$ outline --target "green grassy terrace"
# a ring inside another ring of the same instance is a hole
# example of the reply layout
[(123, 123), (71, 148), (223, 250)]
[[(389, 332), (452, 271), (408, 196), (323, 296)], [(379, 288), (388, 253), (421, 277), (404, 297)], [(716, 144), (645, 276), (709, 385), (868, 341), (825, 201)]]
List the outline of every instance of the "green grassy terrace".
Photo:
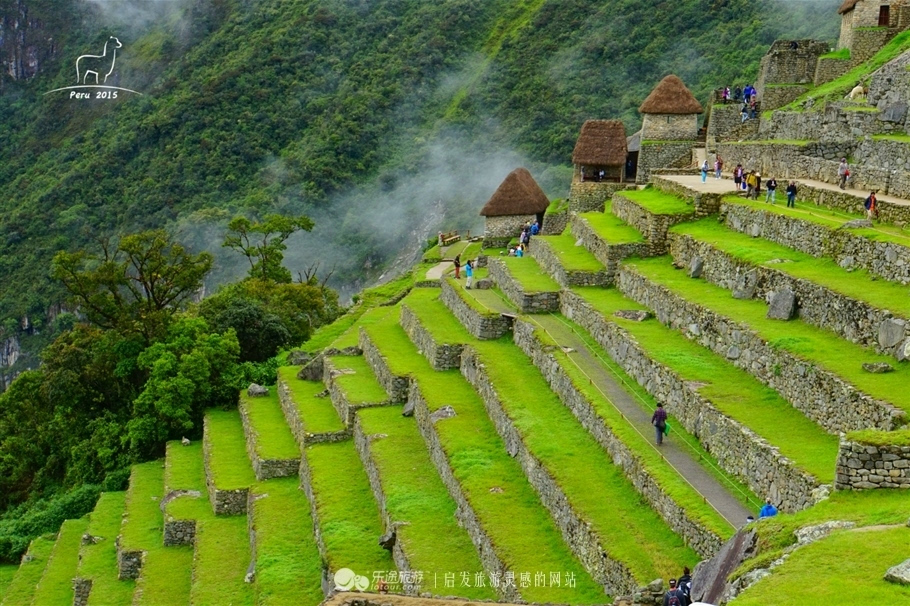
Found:
[(593, 211), (579, 214), (599, 236), (610, 244), (637, 243), (644, 242), (644, 237), (638, 230), (624, 222), (612, 213), (612, 202), (607, 200), (604, 212)]
[(121, 527), (120, 544), (124, 550), (149, 550), (162, 541), (163, 517), (158, 505), (163, 496), (164, 482), (164, 461), (158, 460), (132, 466), (126, 501), (126, 514)]
[(352, 374), (343, 374), (336, 377), (335, 381), (348, 400), (352, 404), (379, 404), (388, 400), (388, 395), (385, 390), (380, 384), (363, 356), (339, 356), (329, 358), (336, 369), (344, 371), (352, 371)]
[(16, 606), (24, 604), (31, 604), (36, 590), (37, 585), (42, 576), (55, 543), (56, 537), (52, 535), (45, 535), (32, 541), (26, 554), (29, 558), (24, 558), (6, 589), (1, 606)]
[(366, 474), (352, 441), (348, 440), (343, 442), (314, 444), (306, 447), (304, 453), (310, 472), (317, 516), (326, 552), (325, 558), (331, 572), (346, 567), (372, 580), (374, 571), (396, 570), (390, 554), (379, 546), (378, 539), (385, 531)]
[(18, 569), (18, 566), (13, 564), (0, 564), (0, 603), (2, 603), (4, 596)]
[[(393, 520), (406, 522), (398, 531), (398, 539), (402, 544), (413, 568), (439, 574), (440, 580), (447, 571), (458, 577), (461, 572), (468, 572), (472, 579), (476, 573), (483, 572), (483, 567), (467, 532), (460, 527), (455, 516), (456, 505), (437, 473), (414, 420), (401, 416), (401, 406), (363, 410), (358, 413), (363, 431), (368, 435), (382, 434), (383, 438), (370, 441), (370, 452), (379, 473), (389, 515)], [(435, 594), (451, 594), (466, 598), (495, 600), (497, 596), (491, 588), (470, 587), (444, 588), (440, 586), (428, 588)]]
[(523, 599), (536, 602), (603, 603), (603, 592), (576, 560), (563, 541), (560, 534), (515, 460), (509, 457), (479, 397), (457, 370), (435, 372), (416, 349), (398, 324), (388, 320), (367, 329), (371, 337), (390, 362), (396, 364), (395, 373), (405, 371), (415, 377), (431, 412), (448, 404), (456, 410), (457, 416), (436, 424), (435, 428), (454, 474), (483, 527), (497, 549), (497, 554), (516, 575), (522, 572), (553, 571), (574, 574), (577, 587), (530, 587), (521, 590)]
[(264, 459), (292, 459), (299, 458), (299, 449), (283, 415), (276, 389), (270, 389), (268, 395), (263, 397), (249, 398), (243, 389), (240, 397), (248, 412), (250, 422), (256, 434), (255, 449), (259, 456)]
[(561, 235), (555, 236), (536, 236), (542, 240), (548, 243), (558, 258), (563, 268), (568, 271), (577, 271), (598, 272), (604, 269), (603, 265), (584, 247), (576, 244), (576, 238), (571, 235), (571, 227), (567, 227)]
[[(848, 272), (831, 259), (814, 257), (767, 240), (752, 237), (726, 228), (713, 218), (695, 222), (677, 225), (670, 229), (674, 232), (690, 236), (696, 240), (707, 243), (737, 259), (756, 265), (764, 265), (786, 274), (816, 283), (836, 292), (866, 303), (873, 307), (888, 309), (904, 317), (910, 317), (910, 298), (907, 287), (893, 282), (875, 279), (864, 268)], [(785, 260), (789, 263), (769, 263), (773, 260)]]
[(910, 430), (904, 429), (889, 432), (874, 430), (869, 430), (855, 431), (847, 433), (847, 439), (859, 443), (877, 446), (910, 447)]
[(558, 292), (561, 288), (555, 281), (542, 271), (535, 261), (529, 257), (500, 257), (500, 260), (504, 262), (509, 273), (520, 285), (522, 290), (526, 293), (553, 292)]
[(649, 357), (673, 370), (685, 381), (703, 384), (698, 392), (714, 404), (717, 409), (751, 430), (777, 448), (799, 468), (813, 475), (822, 483), (832, 483), (839, 438), (827, 433), (792, 406), (775, 391), (765, 386), (749, 374), (709, 350), (686, 338), (678, 331), (669, 329), (653, 317), (640, 323), (612, 316), (619, 309), (641, 309), (641, 306), (624, 297), (616, 289), (577, 288), (576, 292), (609, 320), (619, 325), (632, 335)]
[(846, 341), (831, 332), (797, 321), (782, 322), (766, 319), (767, 306), (763, 301), (734, 299), (729, 291), (700, 280), (693, 280), (674, 268), (665, 256), (628, 263), (631, 267), (653, 282), (663, 286), (689, 301), (694, 302), (750, 328), (773, 347), (777, 347), (838, 375), (860, 390), (875, 398), (889, 402), (910, 412), (910, 392), (905, 388), (910, 382), (910, 365), (897, 364), (894, 372), (874, 375), (863, 370), (861, 364), (865, 362), (893, 362), (893, 358), (877, 354), (872, 351)]
[(904, 134), (882, 134), (880, 135), (873, 135), (872, 139), (876, 140), (893, 141), (903, 143), (910, 143), (910, 135)]
[(634, 202), (652, 214), (663, 215), (688, 214), (695, 212), (693, 203), (675, 195), (667, 193), (653, 187), (648, 187), (640, 190), (623, 190), (615, 195), (625, 198)]
[(39, 582), (33, 598), (33, 604), (71, 604), (74, 596), (72, 584), (78, 566), (79, 552), (82, 536), (88, 527), (88, 516), (77, 519), (64, 520), (58, 535), (57, 540), (49, 557), (44, 573)]
[(269, 606), (289, 605), (304, 606), (317, 606), (324, 598), (321, 588), (322, 564), (313, 533), (313, 525), (309, 505), (296, 477), (270, 479), (257, 485), (255, 492), (259, 495), (268, 495), (255, 501), (251, 513), (256, 531), (257, 561), (256, 565), (255, 600), (257, 604)]
[(211, 409), (206, 412), (206, 437), (209, 447), (209, 468), (214, 485), (221, 490), (231, 490), (247, 488), (256, 482), (248, 457), (241, 419), (238, 410), (227, 411), (216, 409)]
[(326, 389), (322, 382), (308, 381), (297, 378), (298, 367), (287, 366), (278, 368), (278, 376), (288, 387), (293, 402), (307, 432), (317, 434), (343, 431), (345, 427), (328, 398), (317, 398), (316, 395)]
[(473, 341), (473, 336), (458, 322), (439, 298), (439, 291), (435, 289), (414, 289), (402, 302), (402, 306), (408, 307), (418, 318), (423, 326), (432, 336), (436, 342), (449, 344), (466, 343)]
[(190, 603), (199, 606), (206, 605), (217, 606), (228, 604), (238, 606), (255, 604), (252, 585), (244, 581), (251, 557), (246, 516), (214, 516), (210, 512), (206, 519), (197, 521), (195, 550), (192, 567), (192, 585), (190, 593)]
[[(330, 346), (337, 349), (344, 349), (350, 347), (355, 347), (359, 345), (359, 327), (373, 322), (389, 313), (389, 307), (375, 307), (364, 312), (357, 321), (349, 326), (332, 341), (326, 344), (325, 347)], [(308, 351), (316, 351), (309, 348), (305, 346)]]
[(131, 580), (118, 581), (118, 570), (116, 548), (116, 538), (120, 530), (121, 520), (126, 504), (126, 492), (106, 492), (101, 495), (90, 517), (87, 533), (96, 537), (101, 537), (101, 542), (82, 546), (79, 556), (78, 577), (92, 580), (92, 588), (90, 594), (90, 604), (114, 606), (126, 606), (132, 603), (135, 582)]

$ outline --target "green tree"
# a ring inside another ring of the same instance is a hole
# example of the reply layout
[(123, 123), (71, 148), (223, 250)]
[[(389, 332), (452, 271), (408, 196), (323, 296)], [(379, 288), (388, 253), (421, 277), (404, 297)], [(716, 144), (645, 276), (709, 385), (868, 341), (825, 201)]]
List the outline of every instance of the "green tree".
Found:
[(290, 271), (282, 265), (284, 252), (287, 248), (286, 241), (292, 234), (300, 230), (311, 231), (314, 225), (313, 221), (305, 215), (293, 217), (276, 214), (268, 214), (264, 221), (254, 222), (245, 217), (239, 216), (232, 219), (228, 225), (229, 232), (222, 246), (234, 249), (246, 256), (250, 266), (249, 277), (281, 283), (289, 283), (293, 280)]

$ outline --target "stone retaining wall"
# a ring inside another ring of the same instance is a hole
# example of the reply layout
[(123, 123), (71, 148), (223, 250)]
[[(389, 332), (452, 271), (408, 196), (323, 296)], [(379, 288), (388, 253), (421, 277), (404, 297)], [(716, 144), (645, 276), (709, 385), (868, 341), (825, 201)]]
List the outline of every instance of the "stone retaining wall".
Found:
[(407, 401), (411, 380), (409, 376), (399, 376), (393, 374), (385, 358), (373, 342), (363, 327), (361, 326), (359, 340), (365, 359), (372, 370), (376, 378), (386, 391), (389, 397), (389, 403), (401, 403)]
[(691, 213), (667, 215), (656, 214), (652, 213), (642, 206), (620, 194), (615, 194), (612, 203), (613, 214), (641, 232), (645, 236), (648, 246), (649, 256), (665, 254), (667, 249), (667, 233), (670, 227), (681, 222), (690, 221), (695, 217), (695, 208)]
[(87, 606), (93, 583), (92, 579), (86, 579), (78, 577), (73, 579), (72, 584), (74, 595), (73, 602), (73, 606)]
[(721, 194), (702, 192), (688, 187), (671, 179), (656, 175), (651, 180), (654, 187), (666, 193), (672, 194), (691, 202), (694, 206), (694, 213), (696, 218), (701, 218), (718, 213), (721, 205), (723, 196)]
[(124, 550), (120, 543), (122, 537), (118, 536), (116, 546), (118, 569), (118, 580), (134, 580), (139, 578), (143, 562), (145, 552), (140, 550)]
[[(421, 392), (418, 383), (414, 382), (409, 392), (408, 405), (413, 407), (415, 420), (425, 442), (432, 461), (449, 493), (457, 505), (455, 516), (460, 524), (467, 532), (478, 552), (482, 565), (487, 573), (503, 577), (508, 567), (499, 557), (489, 536), (488, 536), (448, 462), (447, 456), (431, 419), (428, 405)], [(520, 598), (517, 589), (513, 587), (506, 588), (501, 585), (497, 590), (500, 600), (515, 600)], [(443, 418), (439, 423), (446, 423)]]
[(313, 522), (313, 535), (323, 564), (321, 584), (324, 595), (329, 596), (334, 592), (334, 582), (333, 577), (335, 572), (332, 568), (328, 558), (328, 553), (322, 533), (318, 512), (316, 496), (313, 487), (312, 474), (308, 464), (305, 449), (304, 451), (298, 473), (300, 480), (300, 487), (306, 495), (310, 510), (311, 518)]
[(540, 238), (532, 238), (529, 249), (530, 253), (545, 272), (553, 278), (561, 287), (566, 288), (573, 286), (606, 286), (610, 283), (610, 279), (605, 269), (597, 271), (571, 270), (566, 270), (552, 246), (548, 241)]
[(887, 280), (906, 284), (910, 283), (910, 247), (888, 242), (878, 241), (856, 234), (849, 229), (833, 229), (816, 223), (769, 211), (765, 211), (738, 204), (724, 204), (721, 209), (726, 227), (753, 237), (760, 237), (816, 257), (832, 257), (841, 267), (865, 269)]
[(873, 347), (881, 353), (897, 356), (896, 346), (903, 343), (905, 335), (899, 324), (894, 324), (899, 333), (894, 337), (889, 331), (884, 340), (879, 336), (890, 329), (884, 323), (892, 323), (893, 314), (889, 311), (875, 307), (866, 302), (839, 293), (809, 280), (797, 278), (775, 268), (742, 260), (714, 247), (709, 243), (696, 240), (690, 236), (670, 233), (670, 253), (678, 266), (687, 267), (697, 258), (703, 261), (702, 277), (711, 283), (728, 290), (734, 290), (747, 274), (754, 276), (755, 291), (752, 298), (768, 302), (775, 293), (788, 289), (795, 294), (799, 318), (818, 327), (834, 332), (846, 340), (867, 347)]
[(260, 456), (257, 447), (260, 437), (253, 426), (249, 416), (249, 403), (242, 398), (238, 407), (241, 417), (247, 453), (252, 465), (257, 480), (261, 481), (273, 478), (286, 477), (296, 475), (299, 464), (299, 459), (265, 459)]
[[(509, 300), (517, 307), (521, 313), (544, 313), (559, 310), (559, 291), (541, 292), (525, 292), (520, 282), (513, 278), (505, 262), (499, 259), (489, 259), (489, 274)], [(535, 262), (530, 259), (522, 259), (530, 264)]]
[(891, 488), (910, 489), (910, 447), (893, 445), (889, 446), (854, 442), (842, 439), (840, 444), (837, 462), (836, 490), (861, 490)]
[[(294, 402), (290, 388), (285, 381), (279, 378), (277, 385), (278, 394), (284, 416), (292, 432), (299, 447), (303, 448), (306, 444), (343, 441), (351, 436), (350, 429), (334, 432), (311, 433), (307, 431), (304, 419), (302, 419)], [(324, 374), (324, 360), (320, 367)]]
[(592, 403), (576, 388), (571, 379), (545, 347), (534, 335), (534, 326), (526, 322), (517, 320), (514, 331), (515, 343), (531, 358), (535, 366), (541, 371), (550, 387), (563, 403), (610, 456), (615, 464), (620, 466), (633, 485), (649, 504), (685, 542), (703, 557), (708, 557), (717, 551), (723, 543), (722, 538), (702, 526), (669, 496), (653, 477), (638, 457), (615, 435), (610, 427), (598, 414)]
[(599, 261), (605, 266), (605, 281), (604, 286), (612, 285), (615, 279), (615, 275), (621, 261), (629, 257), (646, 257), (651, 256), (651, 249), (646, 242), (614, 244), (602, 239), (598, 233), (591, 227), (587, 220), (579, 215), (572, 216), (571, 226), (573, 236), (581, 240), (583, 246)]
[(569, 212), (578, 213), (593, 211), (604, 212), (606, 201), (610, 199), (615, 192), (635, 186), (633, 183), (599, 182), (589, 181), (581, 182), (574, 179), (570, 185), (569, 204)]
[[(538, 494), (541, 502), (548, 510), (567, 544), (585, 568), (597, 582), (604, 586), (607, 593), (612, 595), (635, 590), (637, 583), (631, 572), (622, 563), (612, 559), (607, 554), (609, 547), (601, 544), (600, 539), (587, 520), (583, 519), (574, 509), (557, 482), (543, 465), (525, 446), (522, 436), (504, 409), (492, 381), (474, 350), (468, 346), (462, 358), (461, 373), (474, 388), (483, 400), (487, 413), (493, 422), (510, 455), (518, 461), (530, 483)], [(516, 339), (519, 329), (525, 326), (524, 322), (518, 321), (515, 328)]]
[(564, 210), (557, 212), (545, 214), (540, 230), (541, 235), (558, 235), (563, 232), (569, 220), (569, 214), (568, 210)]
[(490, 216), (485, 218), (485, 223), (483, 239), (483, 248), (500, 248), (508, 245), (508, 242), (513, 238), (517, 238), (525, 224), (532, 223), (537, 220), (536, 215), (529, 215)]
[[(695, 140), (689, 141), (642, 141), (639, 154), (636, 178), (636, 183), (643, 184), (649, 182), (651, 170), (659, 168), (682, 168), (690, 166), (692, 162), (692, 149), (696, 144)], [(691, 132), (695, 134), (695, 128)]]
[[(354, 403), (350, 402), (345, 392), (336, 379), (339, 376), (344, 376), (334, 365), (330, 359), (326, 358), (324, 365), (325, 370), (324, 377), (324, 384), (327, 386), (328, 394), (333, 406), (346, 427), (351, 428), (354, 421), (355, 412), (360, 409), (388, 404), (388, 401), (383, 401), (359, 403)], [(326, 441), (340, 441), (340, 439), (328, 440)], [(350, 436), (349, 429), (345, 437)]]
[(707, 149), (711, 150), (716, 149), (716, 144), (718, 140), (724, 138), (742, 124), (740, 109), (740, 103), (729, 103), (725, 105), (721, 103), (716, 102), (711, 105), (711, 111), (708, 126), (706, 143)]
[(814, 77), (814, 85), (818, 86), (822, 84), (833, 80), (845, 74), (854, 66), (854, 62), (850, 59), (843, 59), (831, 57), (827, 58), (819, 58)]
[(888, 403), (877, 400), (860, 391), (837, 375), (782, 349), (771, 346), (747, 326), (680, 297), (662, 286), (655, 284), (629, 267), (625, 267), (619, 273), (617, 283), (620, 291), (628, 297), (653, 310), (660, 321), (671, 328), (681, 330), (690, 338), (725, 358), (738, 367), (749, 372), (764, 384), (776, 390), (796, 408), (830, 432), (835, 433), (868, 428), (891, 430), (905, 423), (906, 416), (904, 412)]
[(434, 370), (442, 370), (460, 367), (462, 352), (464, 345), (459, 343), (454, 344), (442, 343), (437, 343), (415, 313), (406, 304), (402, 304), (401, 309), (400, 324), (418, 349), (429, 361)]
[(164, 546), (194, 545), (196, 532), (196, 520), (182, 519), (175, 519), (167, 514), (165, 514), (164, 535)]
[(609, 320), (574, 293), (569, 293), (563, 298), (562, 313), (583, 327), (602, 348), (631, 376), (657, 400), (665, 404), (667, 409), (717, 460), (721, 467), (744, 482), (756, 495), (764, 495), (776, 502), (782, 511), (799, 511), (815, 503), (819, 481), (810, 474), (800, 470), (776, 448), (737, 421), (720, 412), (713, 403), (698, 392), (698, 387), (683, 380), (670, 368), (651, 359), (625, 330)]
[(247, 525), (248, 539), (250, 547), (250, 562), (244, 580), (247, 583), (253, 583), (255, 579), (258, 553), (256, 536), (257, 532), (255, 524), (255, 504), (259, 499), (268, 498), (268, 494), (255, 494), (251, 490), (248, 497), (247, 510), (248, 510), (247, 521)]
[(218, 489), (214, 481), (210, 462), (211, 454), (210, 431), (207, 417), (204, 421), (203, 446), (204, 464), (207, 489), (212, 507), (215, 515), (242, 515), (246, 513), (247, 500), (249, 488), (226, 490)]
[(441, 284), (441, 300), (462, 325), (476, 338), (486, 340), (499, 338), (510, 331), (512, 326), (512, 319), (500, 314), (484, 314), (476, 310), (467, 303), (453, 285), (444, 279)]

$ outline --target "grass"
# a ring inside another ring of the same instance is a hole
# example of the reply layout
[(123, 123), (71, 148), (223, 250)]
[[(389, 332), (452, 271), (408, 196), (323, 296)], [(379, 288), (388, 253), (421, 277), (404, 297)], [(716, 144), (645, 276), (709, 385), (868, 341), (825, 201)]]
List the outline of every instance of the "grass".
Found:
[(249, 398), (244, 390), (239, 397), (246, 407), (250, 423), (256, 434), (255, 445), (256, 451), (261, 458), (282, 460), (299, 458), (299, 449), (283, 415), (276, 389), (270, 389), (269, 395), (263, 397)]
[(246, 516), (216, 516), (209, 514), (207, 518), (197, 523), (196, 540), (192, 571), (192, 583), (189, 602), (196, 606), (210, 605), (215, 606), (230, 604), (234, 606), (255, 604), (252, 585), (243, 581), (251, 558)]
[(545, 212), (545, 215), (549, 215), (563, 212), (567, 211), (569, 207), (569, 203), (568, 199), (557, 198), (551, 201), (548, 207)]
[(50, 555), (54, 547), (56, 539), (54, 535), (46, 535), (32, 540), (26, 555), (28, 559), (24, 558), (6, 589), (2, 604), (4, 606), (16, 606), (24, 604), (31, 604), (36, 591), (36, 587), (44, 572)]
[(591, 212), (581, 213), (579, 216), (586, 221), (599, 236), (610, 244), (639, 243), (644, 242), (644, 237), (638, 230), (624, 222), (612, 213), (612, 202), (608, 200), (604, 212)]
[(106, 492), (101, 495), (91, 515), (87, 531), (89, 535), (100, 538), (99, 543), (83, 545), (79, 556), (78, 577), (93, 580), (89, 603), (108, 606), (128, 605), (132, 603), (135, 582), (130, 580), (124, 581), (118, 580), (118, 570), (116, 546), (116, 539), (120, 529), (122, 516), (126, 506), (126, 492)]
[[(474, 289), (470, 291), (465, 289), (463, 280), (456, 280), (451, 277), (445, 278), (455, 291), (463, 302), (483, 317), (498, 316), (499, 313), (479, 302), (477, 298), (482, 291)], [(475, 282), (483, 277), (486, 277), (488, 273), (486, 268), (482, 268), (482, 272), (479, 276), (480, 270), (475, 270)]]
[(828, 59), (849, 60), (851, 56), (850, 47), (845, 47), (838, 50), (823, 54), (819, 56), (819, 59)]
[(910, 135), (904, 134), (881, 134), (877, 135), (873, 135), (872, 138), (875, 140), (890, 141), (894, 141), (902, 143), (910, 143)]
[(342, 374), (334, 379), (351, 404), (379, 404), (388, 400), (388, 395), (376, 378), (366, 360), (363, 356), (340, 356), (329, 358), (336, 369), (344, 371), (352, 371), (352, 374)]
[(551, 278), (545, 273), (541, 269), (532, 258), (502, 257), (500, 260), (504, 262), (509, 274), (517, 281), (525, 293), (556, 292), (560, 291), (560, 286)]
[(0, 603), (2, 603), (5, 594), (14, 577), (18, 570), (18, 566), (13, 564), (0, 564)]
[[(866, 303), (874, 308), (887, 309), (903, 317), (910, 317), (910, 290), (905, 286), (890, 281), (874, 279), (865, 268), (848, 272), (831, 259), (814, 257), (767, 240), (752, 237), (726, 228), (712, 217), (697, 222), (678, 225), (671, 228), (672, 232), (690, 236), (747, 263), (765, 266), (785, 274), (813, 282), (843, 295)], [(770, 262), (778, 260), (790, 261), (785, 263)]]
[(142, 575), (136, 582), (133, 604), (137, 606), (163, 606), (171, 604), (189, 604), (193, 566), (193, 546), (165, 547), (160, 545), (155, 548), (148, 550), (143, 561)]
[(310, 473), (318, 521), (326, 551), (325, 558), (331, 571), (346, 567), (372, 580), (374, 571), (388, 571), (396, 569), (390, 554), (379, 546), (378, 539), (385, 531), (365, 472), (351, 440), (342, 442), (314, 444), (306, 447), (304, 451)]
[[(459, 526), (455, 516), (456, 505), (437, 473), (414, 421), (402, 416), (400, 407), (363, 410), (358, 414), (364, 431), (368, 435), (382, 434), (383, 438), (370, 440), (370, 454), (378, 470), (389, 515), (393, 520), (405, 522), (398, 530), (398, 541), (403, 545), (412, 568), (431, 572), (441, 577), (447, 572), (457, 575), (465, 571), (473, 577), (484, 569), (467, 532)], [(490, 588), (468, 587), (452, 588), (444, 590), (433, 588), (434, 593), (451, 594), (466, 598), (495, 600), (497, 596)]]
[(727, 318), (735, 318), (736, 322), (753, 330), (770, 345), (804, 359), (843, 378), (856, 388), (875, 398), (889, 402), (906, 411), (910, 411), (910, 392), (905, 388), (910, 382), (910, 365), (900, 364), (895, 366), (895, 371), (883, 374), (873, 374), (863, 371), (860, 365), (865, 362), (893, 362), (893, 358), (877, 354), (840, 338), (832, 332), (817, 328), (800, 321), (784, 322), (766, 319), (767, 305), (762, 301), (733, 299), (729, 291), (700, 280), (693, 280), (673, 268), (666, 256), (636, 261), (629, 264), (653, 282), (664, 286), (689, 301), (693, 301)]
[(693, 203), (675, 195), (667, 193), (653, 187), (648, 187), (641, 190), (624, 190), (616, 195), (632, 201), (651, 213), (661, 215), (690, 214), (694, 212), (694, 207)]
[(279, 378), (287, 385), (291, 398), (306, 431), (313, 434), (339, 432), (345, 429), (344, 425), (328, 397), (319, 398), (315, 396), (325, 390), (324, 383), (313, 381), (307, 381), (297, 378), (297, 367), (279, 367), (278, 372)]
[(215, 486), (220, 490), (231, 490), (247, 488), (256, 482), (248, 457), (241, 419), (238, 410), (227, 411), (218, 409), (209, 409), (206, 413), (206, 437), (209, 447), (209, 468)]
[(575, 291), (611, 321), (619, 325), (633, 336), (649, 357), (675, 371), (683, 380), (704, 385), (697, 390), (723, 413), (750, 429), (776, 447), (799, 468), (812, 474), (822, 483), (832, 483), (839, 438), (827, 433), (793, 407), (775, 391), (765, 386), (747, 372), (740, 369), (716, 354), (684, 337), (680, 332), (669, 329), (653, 318), (640, 322), (621, 319), (612, 315), (616, 310), (640, 307), (624, 297), (614, 289), (579, 288)]
[(424, 328), (430, 333), (435, 341), (439, 343), (451, 344), (466, 343), (473, 340), (472, 336), (454, 317), (439, 298), (438, 292), (430, 289), (415, 289), (402, 301), (402, 305), (408, 307), (419, 319)]
[(910, 429), (904, 429), (896, 431), (887, 432), (869, 429), (871, 430), (854, 431), (847, 434), (847, 439), (851, 441), (875, 446), (910, 447)]
[(359, 344), (359, 327), (365, 325), (369, 324), (389, 313), (389, 307), (375, 307), (363, 313), (356, 322), (349, 327), (330, 344), (332, 348), (343, 349), (350, 347), (357, 347)]
[(567, 227), (563, 234), (556, 236), (537, 236), (549, 245), (554, 252), (563, 268), (567, 271), (597, 272), (605, 270), (603, 265), (584, 247), (576, 243), (576, 238), (572, 236), (571, 227)]
[(158, 505), (163, 495), (164, 485), (164, 468), (162, 460), (158, 460), (132, 466), (126, 501), (126, 514), (122, 523), (120, 543), (123, 549), (128, 551), (149, 549), (160, 543), (163, 530), (163, 517)]
[(395, 360), (417, 378), (423, 395), (431, 412), (445, 405), (453, 406), (458, 415), (436, 424), (435, 428), (448, 462), (482, 526), (496, 547), (498, 555), (517, 576), (522, 572), (551, 572), (572, 573), (576, 580), (576, 588), (554, 587), (531, 587), (522, 590), (522, 599), (539, 602), (603, 603), (604, 593), (574, 558), (515, 460), (509, 457), (478, 396), (457, 370), (435, 372), (408, 340), (400, 326), (387, 321), (369, 328), (370, 336), (390, 361)]
[(71, 604), (74, 596), (72, 581), (75, 576), (78, 565), (81, 539), (88, 526), (89, 521), (87, 516), (82, 518), (65, 520), (62, 525), (53, 549), (50, 555), (44, 572), (34, 594), (33, 603), (38, 604)]
[(256, 486), (256, 495), (267, 495), (254, 501), (252, 513), (256, 533), (256, 545), (257, 555), (255, 589), (256, 603), (269, 606), (289, 605), (300, 606), (315, 606), (323, 601), (324, 597), (321, 587), (322, 568), (320, 556), (315, 542), (309, 505), (305, 495), (299, 488), (299, 480), (295, 477), (271, 479)]

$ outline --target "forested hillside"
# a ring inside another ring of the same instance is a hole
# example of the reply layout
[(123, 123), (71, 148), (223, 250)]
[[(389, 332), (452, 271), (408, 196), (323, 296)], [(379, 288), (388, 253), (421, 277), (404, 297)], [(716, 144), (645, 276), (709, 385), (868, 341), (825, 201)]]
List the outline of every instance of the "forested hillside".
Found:
[[(0, 105), (0, 186), (4, 193), (0, 215), (0, 315), (7, 335), (21, 329), (20, 318), (29, 316), (31, 329), (45, 327), (48, 307), (63, 300), (63, 289), (49, 278), (50, 259), (57, 250), (78, 248), (112, 234), (165, 226), (192, 250), (208, 249), (219, 257), (207, 287), (242, 270), (231, 267), (220, 249), (222, 228), (233, 214), (308, 213), (317, 223), (314, 231), (291, 240), (287, 259), (294, 274), (315, 262), (348, 294), (379, 276), (404, 243), (426, 235), (413, 229), (427, 207), (441, 200), (445, 226), (476, 227), (476, 210), (508, 171), (520, 163), (529, 166), (551, 195), (562, 195), (567, 185), (565, 168), (580, 124), (589, 117), (622, 117), (630, 133), (637, 128), (637, 106), (663, 74), (677, 72), (702, 99), (710, 88), (751, 78), (765, 49), (778, 36), (834, 39), (837, 1), (701, 0), (670, 2), (627, 0), (260, 0), (185, 0), (170, 2), (67, 0), (18, 0), (0, 5), (5, 64)], [(144, 94), (120, 96), (116, 101), (76, 100), (46, 91), (73, 84), (75, 57), (99, 50), (112, 34), (123, 40), (114, 83)], [(35, 77), (13, 80), (10, 58), (30, 35), (36, 41)]]

